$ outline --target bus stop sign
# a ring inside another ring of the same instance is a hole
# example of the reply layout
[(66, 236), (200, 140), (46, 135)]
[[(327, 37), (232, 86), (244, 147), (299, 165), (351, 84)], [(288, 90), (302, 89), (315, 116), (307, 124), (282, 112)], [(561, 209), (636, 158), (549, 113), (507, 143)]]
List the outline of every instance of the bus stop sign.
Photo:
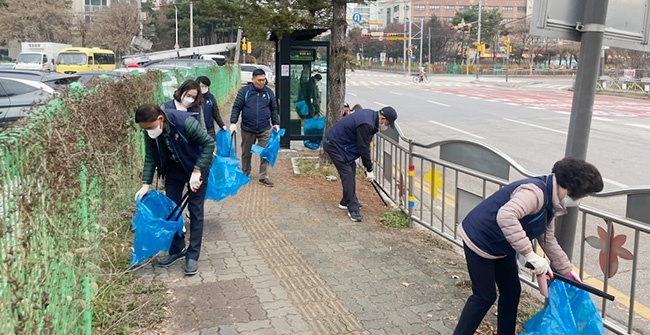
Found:
[(582, 24), (582, 19), (585, 8), (586, 0), (536, 0), (534, 3), (530, 29), (530, 33), (535, 35), (553, 38), (558, 38), (576, 41), (580, 41), (581, 31), (605, 28), (603, 45), (650, 52), (649, 37), (650, 29), (650, 0), (623, 0), (609, 1), (607, 11), (607, 17), (605, 26)]

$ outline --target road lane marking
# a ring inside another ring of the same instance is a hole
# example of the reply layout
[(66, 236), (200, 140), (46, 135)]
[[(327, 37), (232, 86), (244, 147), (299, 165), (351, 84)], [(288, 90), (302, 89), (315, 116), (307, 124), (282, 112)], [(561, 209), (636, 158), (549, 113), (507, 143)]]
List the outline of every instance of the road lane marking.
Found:
[(520, 106), (520, 104), (514, 103), (505, 103), (506, 105), (515, 106)]
[(565, 115), (570, 115), (570, 112), (558, 111), (552, 111), (555, 113)]
[(627, 125), (640, 128), (646, 129), (650, 129), (650, 126), (646, 125), (638, 124), (625, 124)]
[(390, 91), (389, 93), (401, 96), (403, 94), (399, 93)]
[(444, 124), (433, 121), (429, 121), (429, 122), (455, 131), (471, 136), (480, 139), (484, 139), (483, 137), (467, 132)]
[(348, 93), (349, 95), (354, 96), (356, 97), (357, 95), (353, 93)]
[(628, 187), (629, 186), (622, 183), (616, 182), (616, 181), (605, 178), (602, 178), (604, 182), (606, 182), (615, 186), (622, 188)]
[(614, 120), (610, 119), (601, 117), (592, 117), (593, 120), (603, 121), (607, 122), (611, 122)]
[(427, 100), (427, 102), (438, 105), (447, 107), (451, 107), (449, 105), (442, 103), (436, 102), (431, 100)]
[(374, 102), (374, 103), (379, 105), (383, 107), (389, 106), (378, 102)]
[(524, 125), (550, 131), (566, 135), (569, 134), (566, 132), (557, 130), (550, 128), (537, 125), (520, 121), (504, 118), (503, 120), (509, 121), (514, 123), (518, 123)]

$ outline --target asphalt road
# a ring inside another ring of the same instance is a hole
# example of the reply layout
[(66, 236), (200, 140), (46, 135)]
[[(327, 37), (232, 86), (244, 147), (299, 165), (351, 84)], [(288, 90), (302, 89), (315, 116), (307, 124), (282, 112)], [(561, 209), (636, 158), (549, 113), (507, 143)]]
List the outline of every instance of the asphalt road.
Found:
[[(364, 108), (378, 109), (389, 104), (397, 110), (399, 124), (406, 136), (426, 144), (447, 139), (466, 139), (486, 143), (504, 152), (528, 170), (542, 174), (549, 173), (554, 162), (564, 157), (573, 93), (565, 89), (571, 85), (571, 80), (515, 79), (521, 83), (507, 88), (491, 77), (474, 83), (474, 78), (441, 76), (433, 76), (430, 84), (413, 84), (411, 77), (363, 71), (348, 74), (346, 100), (351, 106), (359, 102)], [(611, 190), (629, 186), (650, 185), (650, 176), (646, 168), (650, 162), (648, 151), (650, 147), (650, 105), (648, 101), (621, 97), (597, 96), (595, 104), (588, 146), (587, 160), (597, 166), (605, 179), (605, 190)], [(650, 304), (650, 283), (646, 284), (642, 279), (650, 276), (650, 262), (640, 256), (637, 289), (637, 310), (645, 319), (650, 318), (650, 312), (643, 309)], [(625, 198), (620, 197), (613, 199), (586, 198), (584, 204), (621, 215), (625, 215)], [(609, 280), (610, 284), (625, 295), (629, 290), (629, 280), (630, 262), (620, 260), (619, 275)], [(594, 260), (598, 257), (596, 253), (585, 267), (587, 275), (603, 281), (601, 272)], [(627, 249), (632, 251), (632, 232), (617, 228), (616, 233), (628, 236)], [(640, 255), (650, 252), (650, 244), (645, 243), (650, 237), (642, 237)], [(595, 224), (588, 229), (596, 235)]]

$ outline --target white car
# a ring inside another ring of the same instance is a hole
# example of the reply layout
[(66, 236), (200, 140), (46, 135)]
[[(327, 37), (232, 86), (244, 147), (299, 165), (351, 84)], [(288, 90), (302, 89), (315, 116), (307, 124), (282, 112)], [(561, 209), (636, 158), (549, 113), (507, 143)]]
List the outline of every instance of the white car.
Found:
[(246, 85), (247, 83), (252, 82), (252, 72), (257, 69), (261, 69), (265, 71), (266, 78), (269, 83), (274, 83), (274, 74), (272, 70), (268, 66), (257, 64), (240, 64), (241, 68), (241, 81), (242, 85)]

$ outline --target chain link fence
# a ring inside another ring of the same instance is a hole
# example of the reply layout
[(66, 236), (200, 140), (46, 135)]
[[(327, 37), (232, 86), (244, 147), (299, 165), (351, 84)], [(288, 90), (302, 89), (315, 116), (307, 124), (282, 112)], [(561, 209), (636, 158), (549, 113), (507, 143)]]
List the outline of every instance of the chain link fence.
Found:
[(238, 67), (199, 68), (161, 73), (157, 71), (129, 77), (116, 82), (104, 78), (86, 87), (74, 83), (68, 91), (37, 110), (29, 117), (0, 133), (0, 289), (0, 334), (93, 334), (93, 306), (101, 290), (96, 283), (103, 261), (100, 247), (110, 221), (130, 226), (130, 216), (119, 213), (132, 213), (134, 185), (139, 185), (142, 165), (142, 135), (133, 121), (133, 109), (145, 102), (160, 102), (171, 97), (165, 85), (175, 89), (183, 80), (205, 75), (212, 81), (211, 91), (220, 102), (240, 86), (240, 74)]

